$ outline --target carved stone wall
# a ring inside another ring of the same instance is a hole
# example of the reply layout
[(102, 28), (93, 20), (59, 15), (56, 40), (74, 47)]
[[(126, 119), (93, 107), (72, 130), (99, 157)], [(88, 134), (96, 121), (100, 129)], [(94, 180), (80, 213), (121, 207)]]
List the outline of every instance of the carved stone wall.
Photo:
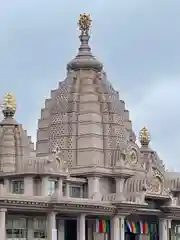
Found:
[(15, 120), (11, 119), (6, 119), (1, 122), (0, 129), (0, 170), (3, 172), (18, 172), (26, 165), (28, 157), (32, 154), (34, 154), (34, 150), (32, 145), (31, 138), (27, 136), (27, 132), (23, 129), (21, 125), (17, 124)]
[(128, 121), (124, 102), (119, 100), (119, 95), (112, 87), (110, 83), (108, 82), (104, 73), (98, 73), (92, 70), (73, 72), (69, 73), (67, 78), (59, 84), (59, 89), (52, 91), (51, 98), (50, 100), (46, 100), (45, 109), (41, 113), (41, 118), (39, 121), (39, 125), (37, 137), (37, 156), (45, 156), (52, 152), (54, 148), (59, 147), (63, 153), (63, 158), (68, 160), (69, 167), (93, 165), (108, 166), (112, 166), (112, 151), (120, 146), (123, 148), (125, 144), (127, 136), (126, 135), (125, 121)]

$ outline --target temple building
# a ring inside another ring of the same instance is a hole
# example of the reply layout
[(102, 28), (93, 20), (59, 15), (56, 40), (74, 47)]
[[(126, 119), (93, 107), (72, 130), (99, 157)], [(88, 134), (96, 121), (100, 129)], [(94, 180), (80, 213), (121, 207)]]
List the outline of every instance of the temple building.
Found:
[(51, 91), (51, 97), (45, 100), (45, 105), (41, 112), (41, 116), (38, 122), (37, 139), (36, 148), (22, 125), (15, 120), (16, 106), (16, 101), (11, 93), (6, 94), (2, 108), (4, 118), (0, 123), (0, 240), (149, 240), (175, 240), (180, 239), (180, 173), (173, 173), (166, 171), (163, 162), (158, 155), (150, 146), (150, 134), (146, 127), (141, 128), (139, 136), (140, 143), (138, 146), (129, 115), (123, 100), (119, 100), (119, 95), (109, 82), (102, 63), (97, 60), (92, 53), (89, 44), (91, 21), (90, 16), (86, 14), (81, 14), (78, 22), (80, 31), (80, 46), (76, 57), (67, 64), (67, 75), (64, 81), (60, 82), (57, 89)]

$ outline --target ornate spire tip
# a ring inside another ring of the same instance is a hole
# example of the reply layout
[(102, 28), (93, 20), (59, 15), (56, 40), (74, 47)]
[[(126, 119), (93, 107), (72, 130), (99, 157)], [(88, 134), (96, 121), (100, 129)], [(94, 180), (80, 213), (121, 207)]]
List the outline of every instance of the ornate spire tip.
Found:
[(16, 100), (14, 96), (10, 93), (6, 93), (8, 94), (4, 97), (4, 100), (2, 106), (2, 110), (5, 118), (10, 117), (14, 117), (16, 110)]
[(90, 15), (91, 14), (89, 14), (83, 13), (85, 14), (80, 14), (78, 22), (79, 27), (79, 31), (80, 30), (82, 35), (88, 35), (89, 30), (91, 26), (92, 21)]
[(150, 142), (150, 135), (148, 129), (145, 127), (143, 127), (140, 131), (139, 135), (139, 139), (141, 143), (142, 146), (148, 146)]

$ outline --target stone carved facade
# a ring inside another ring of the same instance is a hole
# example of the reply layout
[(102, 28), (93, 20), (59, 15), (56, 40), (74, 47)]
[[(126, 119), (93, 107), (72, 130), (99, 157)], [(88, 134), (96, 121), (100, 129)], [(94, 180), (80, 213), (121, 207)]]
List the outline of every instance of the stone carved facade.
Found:
[[(4, 119), (0, 124), (0, 203), (5, 210), (13, 212), (15, 206), (26, 212), (34, 211), (36, 215), (43, 211), (48, 217), (49, 228), (47, 239), (52, 240), (51, 230), (56, 229), (54, 212), (65, 214), (75, 214), (81, 219), (79, 240), (84, 240), (85, 212), (91, 219), (97, 215), (101, 217), (108, 216), (112, 218), (112, 224), (113, 240), (124, 240), (122, 229), (114, 228), (119, 221), (123, 221), (124, 217), (133, 216), (134, 212), (139, 218), (145, 215), (153, 216), (157, 214), (165, 219), (168, 217), (171, 221), (180, 219), (179, 209), (180, 205), (180, 173), (176, 175), (166, 171), (163, 163), (159, 158), (156, 152), (149, 147), (150, 137), (147, 128), (143, 128), (140, 132), (140, 147), (136, 142), (136, 138), (124, 101), (119, 100), (119, 93), (115, 91), (109, 81), (101, 63), (94, 57), (88, 44), (89, 36), (88, 32), (91, 22), (88, 15), (83, 15), (79, 22), (81, 33), (80, 38), (81, 44), (77, 56), (67, 64), (67, 78), (61, 82), (56, 90), (52, 90), (50, 99), (45, 99), (45, 106), (41, 111), (41, 117), (38, 122), (36, 151), (31, 139), (21, 125), (13, 118), (16, 111), (16, 101), (10, 92), (5, 99), (3, 106)], [(80, 186), (82, 190), (78, 198), (69, 195), (71, 187), (75, 185)], [(24, 188), (22, 193), (13, 192), (14, 184), (20, 178)], [(0, 215), (1, 228), (0, 233), (3, 240), (5, 240), (5, 224), (1, 210)], [(159, 209), (149, 209), (149, 200), (159, 204)], [(47, 192), (48, 182), (55, 184), (52, 195)], [(161, 228), (162, 234), (159, 239), (167, 240), (167, 236)]]

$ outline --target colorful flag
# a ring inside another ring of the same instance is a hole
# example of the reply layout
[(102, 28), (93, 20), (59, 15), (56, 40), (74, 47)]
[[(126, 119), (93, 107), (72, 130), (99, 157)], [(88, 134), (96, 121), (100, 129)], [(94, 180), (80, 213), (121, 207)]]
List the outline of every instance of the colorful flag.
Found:
[(132, 233), (139, 233), (139, 224), (135, 222), (131, 221), (131, 225)]
[(140, 230), (140, 234), (141, 234), (145, 233), (143, 231), (143, 225), (142, 221), (139, 222)]
[(149, 227), (147, 222), (143, 223), (143, 232), (144, 234), (148, 234), (149, 232)]
[(130, 222), (127, 220), (126, 219), (126, 224), (129, 230), (129, 232), (132, 232), (132, 230)]
[(103, 233), (109, 233), (110, 231), (110, 220), (98, 219), (97, 217), (96, 222), (96, 232)]

